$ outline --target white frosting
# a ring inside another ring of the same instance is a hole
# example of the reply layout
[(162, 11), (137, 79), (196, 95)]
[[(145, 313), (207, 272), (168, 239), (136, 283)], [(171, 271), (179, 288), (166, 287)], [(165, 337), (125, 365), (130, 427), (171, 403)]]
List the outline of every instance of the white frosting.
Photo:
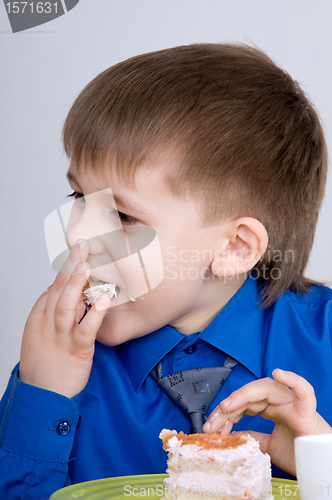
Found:
[(85, 301), (87, 305), (92, 305), (100, 295), (104, 292), (108, 293), (108, 294), (110, 298), (115, 298), (117, 297), (117, 293), (115, 289), (116, 285), (109, 283), (104, 283), (106, 284), (102, 284), (91, 287), (83, 291), (83, 293), (86, 297)]
[[(259, 499), (268, 494), (271, 487), (271, 472), (270, 457), (260, 451), (258, 442), (249, 436), (243, 436), (244, 444), (232, 449), (207, 449), (194, 445), (182, 445), (182, 441), (175, 436), (168, 440), (169, 452), (168, 468), (169, 478), (165, 479), (166, 487), (174, 490), (178, 489), (192, 489), (192, 493), (202, 491), (201, 496), (205, 490), (216, 495), (230, 495), (242, 498), (250, 497)], [(207, 472), (213, 467), (214, 472)], [(189, 471), (190, 467), (191, 462), (193, 470)], [(218, 474), (215, 469), (218, 464)], [(185, 463), (186, 460), (194, 461)], [(183, 464), (183, 471), (180, 469)]]

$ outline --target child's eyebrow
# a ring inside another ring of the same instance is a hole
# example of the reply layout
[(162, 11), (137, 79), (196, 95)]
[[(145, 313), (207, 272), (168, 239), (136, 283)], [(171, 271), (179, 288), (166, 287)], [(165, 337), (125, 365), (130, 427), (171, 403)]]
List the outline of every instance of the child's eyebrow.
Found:
[(72, 181), (73, 182), (79, 186), (79, 182), (77, 180), (75, 176), (72, 172), (68, 171), (67, 170), (66, 177), (68, 181)]
[[(147, 209), (140, 205), (124, 200), (121, 196), (113, 194), (114, 201), (116, 204), (116, 206), (120, 205), (120, 207), (126, 210), (132, 210), (136, 212), (150, 213)], [(66, 176), (68, 180), (73, 182), (78, 186), (80, 186), (78, 181), (73, 173), (69, 171), (67, 171)]]
[(150, 213), (147, 209), (140, 205), (135, 204), (131, 202), (125, 200), (119, 196), (114, 194), (113, 193), (113, 197), (117, 207), (118, 207), (118, 205), (126, 210), (132, 210), (136, 212)]

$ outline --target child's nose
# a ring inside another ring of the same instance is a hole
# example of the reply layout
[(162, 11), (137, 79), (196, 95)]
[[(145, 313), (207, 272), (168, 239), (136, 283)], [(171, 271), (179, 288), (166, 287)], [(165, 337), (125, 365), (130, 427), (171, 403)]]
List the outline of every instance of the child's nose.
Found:
[(74, 245), (76, 241), (81, 239), (90, 241), (90, 254), (99, 254), (105, 250), (104, 240), (105, 242), (105, 235), (116, 230), (118, 228), (113, 225), (113, 227), (109, 224), (103, 226), (99, 223), (97, 228), (97, 224), (87, 224), (83, 218), (71, 227), (67, 228), (66, 235), (66, 241), (69, 248), (70, 248)]

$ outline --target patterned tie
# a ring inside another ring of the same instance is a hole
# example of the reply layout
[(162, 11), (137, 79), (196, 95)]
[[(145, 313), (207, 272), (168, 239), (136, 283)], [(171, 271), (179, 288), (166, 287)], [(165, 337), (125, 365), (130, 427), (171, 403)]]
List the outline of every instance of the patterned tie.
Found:
[(150, 374), (157, 384), (169, 397), (185, 415), (189, 417), (191, 421), (191, 426), (190, 433), (203, 433), (202, 428), (204, 421), (204, 417), (208, 407), (237, 363), (233, 358), (227, 357), (223, 367), (209, 367), (185, 370), (177, 372), (162, 378), (162, 370), (160, 361)]

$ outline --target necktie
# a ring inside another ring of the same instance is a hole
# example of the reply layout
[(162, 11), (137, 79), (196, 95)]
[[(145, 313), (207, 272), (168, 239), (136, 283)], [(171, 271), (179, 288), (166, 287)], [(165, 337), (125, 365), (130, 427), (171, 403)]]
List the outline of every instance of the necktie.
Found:
[(203, 433), (202, 428), (204, 421), (204, 417), (208, 407), (237, 363), (233, 358), (228, 357), (222, 367), (208, 367), (186, 370), (177, 372), (162, 378), (162, 369), (160, 361), (150, 374), (157, 384), (169, 397), (185, 415), (189, 417), (191, 421), (191, 426), (190, 433)]

